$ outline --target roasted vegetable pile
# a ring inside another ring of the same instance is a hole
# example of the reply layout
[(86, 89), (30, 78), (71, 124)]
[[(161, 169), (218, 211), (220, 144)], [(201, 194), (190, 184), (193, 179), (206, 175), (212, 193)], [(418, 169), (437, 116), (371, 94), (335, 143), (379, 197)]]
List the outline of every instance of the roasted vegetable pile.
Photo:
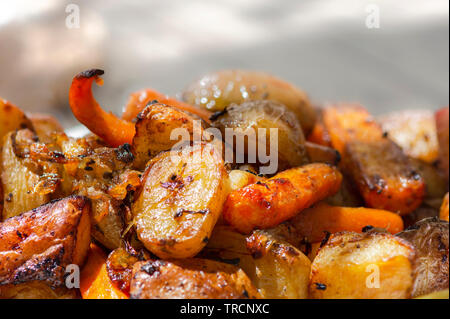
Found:
[(0, 98), (0, 298), (81, 298), (88, 299), (205, 298), (323, 299), (340, 298), (361, 299), (384, 298), (448, 298), (449, 278), (449, 170), (449, 120), (448, 107), (434, 113), (426, 110), (403, 111), (374, 118), (363, 106), (343, 103), (313, 107), (307, 95), (291, 84), (265, 73), (236, 70), (223, 71), (209, 74), (187, 86), (180, 101), (150, 89), (132, 93), (121, 117), (104, 111), (91, 92), (93, 83), (102, 84), (102, 70), (94, 69), (76, 74), (70, 87), (69, 100), (73, 115), (92, 132), (81, 138), (69, 137), (55, 118), (42, 114), (27, 114), (8, 101)]

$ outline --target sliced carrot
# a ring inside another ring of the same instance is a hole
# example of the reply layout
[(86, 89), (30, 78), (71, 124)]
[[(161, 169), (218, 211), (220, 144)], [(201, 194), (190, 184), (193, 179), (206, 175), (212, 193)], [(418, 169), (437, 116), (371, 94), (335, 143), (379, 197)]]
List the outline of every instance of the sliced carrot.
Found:
[(117, 147), (126, 143), (131, 144), (135, 133), (135, 125), (132, 123), (119, 118), (113, 114), (104, 111), (97, 102), (93, 96), (92, 91), (92, 84), (95, 80), (100, 86), (103, 82), (100, 76), (104, 74), (104, 71), (96, 69), (86, 71), (82, 72), (75, 76), (72, 82), (69, 93), (69, 101), (71, 109), (75, 117), (90, 130), (105, 141), (110, 147)]
[(321, 241), (327, 232), (334, 233), (345, 231), (357, 232), (361, 233), (364, 227), (371, 226), (378, 228), (383, 228), (393, 234), (395, 234), (402, 231), (404, 227), (402, 218), (398, 215), (389, 211), (360, 207), (362, 208), (339, 207), (331, 206), (324, 203), (320, 203), (315, 206), (304, 211), (291, 220), (295, 228), (301, 236), (305, 237), (308, 241), (313, 243)]
[(274, 227), (283, 222), (293, 217), (304, 209), (325, 198), (334, 194), (339, 190), (342, 180), (342, 176), (337, 169), (325, 164), (315, 163), (281, 172), (274, 177), (263, 182), (258, 182), (232, 192), (227, 199), (223, 211), (223, 216), (225, 220), (238, 231), (244, 233), (248, 233), (257, 228), (262, 229)]
[(90, 249), (88, 256), (88, 259), (81, 273), (80, 290), (83, 299), (128, 299), (129, 297), (113, 284), (108, 274), (106, 260), (107, 262), (107, 256), (99, 247), (92, 243)]
[(445, 220), (448, 222), (449, 220), (449, 193), (447, 193), (442, 204), (440, 211), (440, 219)]
[(133, 121), (137, 117), (139, 113), (143, 111), (148, 104), (153, 101), (171, 106), (190, 113), (197, 115), (208, 123), (210, 123), (210, 116), (213, 114), (210, 112), (166, 96), (166, 95), (151, 89), (144, 89), (131, 94), (129, 100), (123, 113), (122, 118), (128, 121)]
[(422, 204), (425, 194), (425, 183), (422, 177), (414, 170), (408, 158), (398, 146), (384, 135), (380, 126), (362, 106), (349, 105), (330, 107), (323, 110), (323, 115), (325, 126), (330, 136), (332, 146), (342, 154), (342, 166), (344, 173), (352, 179), (360, 193), (369, 207), (397, 212), (402, 215), (409, 214)]

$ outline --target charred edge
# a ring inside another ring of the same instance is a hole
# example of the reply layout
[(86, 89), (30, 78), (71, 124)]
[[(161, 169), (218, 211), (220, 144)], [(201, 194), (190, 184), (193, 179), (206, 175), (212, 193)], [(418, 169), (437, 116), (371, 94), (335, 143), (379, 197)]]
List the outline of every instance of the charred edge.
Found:
[(215, 121), (220, 117), (226, 114), (228, 110), (227, 109), (226, 107), (224, 110), (218, 111), (212, 114), (209, 119), (211, 121)]
[(187, 210), (183, 209), (179, 208), (181, 209), (178, 209), (174, 216), (174, 218), (179, 218), (183, 216), (183, 214), (198, 214), (205, 215), (209, 213), (209, 209), (202, 210), (196, 211)]
[(91, 69), (81, 72), (77, 75), (76, 74), (76, 78), (80, 79), (83, 78), (90, 78), (103, 75), (104, 73), (104, 71), (100, 69)]
[(327, 231), (324, 231), (325, 235), (325, 238), (321, 241), (320, 246), (321, 249), (324, 245), (326, 245), (331, 235), (331, 233)]
[(335, 154), (336, 153), (334, 165), (336, 166), (341, 162), (342, 158), (342, 157), (341, 153), (337, 150), (335, 150)]
[(368, 225), (362, 228), (362, 232), (365, 233), (370, 231), (374, 229), (374, 226), (370, 225)]
[(127, 143), (125, 143), (117, 148), (115, 151), (117, 160), (118, 160), (127, 164), (128, 164), (134, 161), (134, 156), (132, 153), (131, 149), (131, 145)]
[(328, 287), (324, 284), (320, 283), (315, 283), (316, 289), (319, 290), (326, 290), (327, 288)]

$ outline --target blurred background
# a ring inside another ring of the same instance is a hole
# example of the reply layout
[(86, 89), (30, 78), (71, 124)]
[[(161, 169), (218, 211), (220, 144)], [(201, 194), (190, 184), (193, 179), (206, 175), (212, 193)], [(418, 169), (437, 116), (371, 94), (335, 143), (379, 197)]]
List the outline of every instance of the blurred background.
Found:
[[(120, 113), (130, 92), (149, 86), (169, 95), (176, 95), (190, 82), (211, 71), (230, 68), (240, 68), (266, 71), (285, 79), (304, 89), (316, 104), (338, 101), (360, 102), (376, 115), (393, 110), (422, 108), (435, 109), (449, 104), (449, 1), (439, 0), (209, 0), (112, 1), (0, 0), (0, 96), (28, 111), (52, 113), (58, 117), (67, 128), (77, 124), (68, 107), (68, 90), (73, 76), (83, 70), (95, 67), (105, 69), (105, 86), (95, 89), (95, 97), (105, 109)], [(379, 26), (375, 21), (379, 9)], [(79, 12), (79, 21), (72, 15)]]

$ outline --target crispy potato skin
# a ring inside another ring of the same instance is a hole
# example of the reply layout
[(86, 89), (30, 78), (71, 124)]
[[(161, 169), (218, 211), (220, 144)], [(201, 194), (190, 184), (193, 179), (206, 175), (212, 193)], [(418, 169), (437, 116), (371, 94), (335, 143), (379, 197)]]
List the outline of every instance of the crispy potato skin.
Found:
[(53, 143), (55, 139), (54, 134), (59, 134), (64, 133), (64, 129), (56, 118), (47, 114), (33, 113), (28, 115), (28, 116), (41, 143)]
[(65, 267), (70, 264), (82, 265), (90, 243), (90, 228), (89, 215), (90, 205), (88, 200), (82, 197), (72, 196), (40, 207), (36, 209), (8, 219), (0, 224), (0, 286), (12, 284), (16, 285), (36, 281), (42, 281), (54, 287), (60, 286), (64, 284)]
[(446, 177), (448, 183), (449, 179), (449, 106), (436, 112), (435, 117), (438, 137), (439, 145), (439, 160), (440, 166)]
[(294, 86), (282, 80), (265, 73), (259, 72), (240, 70), (226, 70), (206, 75), (197, 81), (193, 82), (184, 92), (182, 96), (184, 101), (190, 104), (195, 105), (211, 111), (221, 111), (233, 103), (239, 104), (246, 101), (255, 100), (270, 100), (278, 102), (284, 105), (295, 114), (300, 123), (302, 128), (306, 134), (311, 131), (316, 119), (316, 113), (309, 100), (306, 94)]
[(416, 297), (449, 288), (449, 226), (448, 222), (442, 221), (437, 218), (428, 218), (420, 221), (408, 229), (398, 234), (399, 237), (407, 240), (414, 245), (417, 257), (413, 266), (414, 283), (412, 292), (412, 296)]
[(367, 206), (373, 208), (389, 210), (405, 215), (410, 213), (420, 206), (425, 196), (425, 184), (421, 175), (415, 171), (408, 158), (398, 146), (384, 135), (380, 126), (363, 107), (355, 105), (339, 105), (329, 107), (323, 110), (324, 124), (330, 135), (332, 146), (342, 154), (343, 160), (342, 166), (345, 174), (349, 176), (356, 185)]
[(413, 158), (418, 159), (431, 164), (438, 158), (439, 148), (438, 143), (436, 126), (433, 112), (426, 110), (407, 110), (392, 113), (382, 116), (378, 119), (384, 132), (386, 132), (391, 140), (401, 147), (405, 154)]
[(355, 142), (348, 143), (346, 148), (345, 171), (349, 173), (354, 181), (355, 181), (360, 193), (369, 207), (397, 212), (401, 215), (407, 215), (419, 207), (425, 198), (426, 188), (423, 178), (414, 168), (409, 162), (398, 146), (387, 140), (373, 143)]
[(322, 241), (327, 232), (331, 234), (344, 231), (349, 231), (361, 233), (364, 227), (371, 226), (385, 229), (391, 233), (395, 234), (403, 230), (403, 221), (400, 216), (389, 211), (379, 210), (362, 207), (357, 208), (345, 207), (337, 207), (328, 205), (324, 203), (319, 203), (313, 207), (305, 210), (296, 216), (291, 220), (291, 224), (296, 228), (301, 237), (306, 238), (309, 242), (313, 243)]
[(336, 193), (339, 189), (342, 180), (342, 176), (338, 170), (325, 164), (316, 163), (293, 169), (282, 172), (264, 182), (256, 183), (237, 190), (229, 194), (224, 206), (223, 213), (224, 220), (240, 232), (245, 233), (249, 233), (254, 229), (262, 229), (274, 227), (283, 222), (293, 217), (304, 209), (325, 198)]
[(245, 273), (240, 269), (231, 265), (211, 260), (195, 258), (187, 258), (189, 259), (163, 261), (163, 260), (140, 262), (134, 265), (130, 291), (132, 299), (247, 299), (249, 298), (254, 299), (260, 297), (257, 291)]
[[(410, 297), (413, 283), (412, 264), (415, 255), (413, 246), (406, 241), (389, 234), (371, 232), (363, 234), (344, 232), (332, 235), (327, 242), (319, 251), (313, 262), (310, 280), (310, 297), (317, 299), (401, 299)], [(379, 274), (379, 288), (375, 288), (377, 283), (377, 274)]]
[(310, 270), (310, 262), (305, 255), (292, 245), (282, 240), (277, 236), (265, 231), (255, 231), (251, 236), (247, 237), (226, 226), (217, 226), (206, 248), (201, 254), (202, 257), (213, 259), (223, 262), (233, 264), (243, 269), (259, 292), (264, 299), (306, 299), (308, 296), (308, 286)]
[(449, 222), (449, 194), (448, 192), (444, 198), (442, 205), (440, 209), (440, 219)]
[(42, 194), (34, 188), (40, 183), (40, 176), (37, 174), (40, 169), (38, 164), (33, 159), (27, 158), (21, 158), (15, 154), (15, 145), (23, 141), (31, 144), (35, 135), (29, 129), (16, 131), (7, 134), (4, 139), (4, 144), (1, 153), (1, 164), (0, 162), (1, 181), (3, 185), (3, 191), (4, 205), (2, 214), (3, 220), (15, 216), (49, 202), (50, 198), (48, 194)]
[[(236, 156), (241, 155), (253, 155), (260, 154), (262, 149), (264, 155), (269, 154), (273, 156), (272, 151), (277, 149), (273, 146), (274, 138), (270, 129), (275, 129), (278, 136), (278, 144), (276, 144), (278, 152), (278, 166), (277, 171), (283, 170), (294, 167), (300, 166), (309, 162), (305, 148), (305, 138), (301, 127), (294, 113), (289, 110), (283, 105), (273, 101), (259, 100), (240, 103), (239, 105), (235, 104), (230, 105), (223, 114), (217, 116), (212, 125), (220, 130), (223, 137), (230, 137), (230, 131), (236, 135), (236, 142), (228, 141), (227, 145), (233, 146)], [(260, 166), (266, 166), (269, 164), (263, 163), (256, 163)], [(253, 163), (258, 161), (258, 156), (252, 160)]]
[[(175, 108), (162, 104), (151, 104), (138, 115), (136, 125), (136, 133), (133, 139), (132, 147), (132, 151), (135, 157), (134, 166), (139, 169), (144, 169), (148, 161), (162, 151), (168, 151), (181, 140), (171, 139), (171, 135), (174, 130), (178, 128), (187, 130), (192, 138), (195, 118)], [(199, 128), (201, 131), (200, 119), (199, 122)], [(175, 138), (181, 138), (177, 136)]]
[(181, 151), (173, 151), (164, 153), (154, 158), (149, 164), (143, 176), (143, 186), (132, 208), (138, 236), (146, 248), (161, 258), (186, 258), (195, 256), (206, 244), (216, 223), (219, 218), (228, 190), (227, 174), (221, 156), (212, 144), (197, 144), (193, 146), (187, 146)]
[(13, 104), (5, 100), (0, 97), (0, 147), (1, 147), (4, 136), (8, 133), (12, 131), (28, 128), (28, 129), (33, 130), (33, 125), (32, 123), (22, 110)]

